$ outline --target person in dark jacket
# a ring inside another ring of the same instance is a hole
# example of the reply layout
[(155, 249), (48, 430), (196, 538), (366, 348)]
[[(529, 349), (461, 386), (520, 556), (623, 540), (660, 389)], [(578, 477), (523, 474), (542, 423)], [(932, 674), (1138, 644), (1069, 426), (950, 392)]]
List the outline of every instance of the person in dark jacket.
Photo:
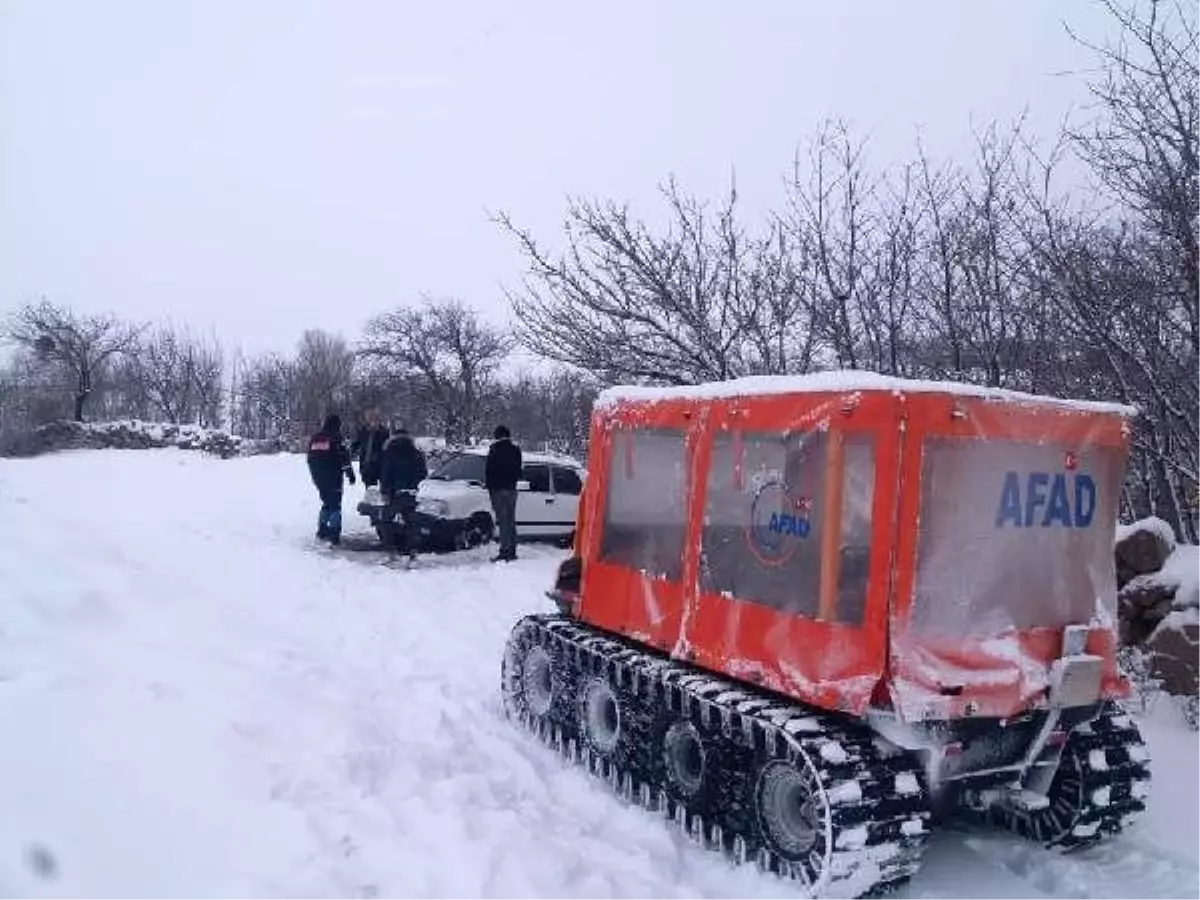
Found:
[(509, 429), (501, 424), (494, 431), (494, 441), (489, 449), (485, 466), (485, 486), (488, 490), (499, 536), (499, 553), (492, 561), (515, 561), (517, 536), (516, 527), (517, 485), (522, 472), (522, 455), (519, 446), (512, 441)]
[(333, 414), (327, 417), (321, 429), (309, 439), (307, 462), (312, 480), (318, 491), (321, 501), (317, 535), (318, 539), (326, 539), (335, 545), (340, 543), (342, 522), (341, 509), (344, 477), (353, 485), (355, 480), (349, 452), (341, 435), (341, 421), (339, 415)]
[[(411, 560), (416, 558), (416, 540), (413, 516), (417, 505), (416, 497), (417, 489), (428, 473), (426, 458), (407, 431), (399, 426), (384, 445), (381, 459), (380, 486), (385, 504), (382, 517), (386, 543), (407, 554)], [(398, 536), (392, 521), (398, 514), (401, 519), (401, 526)]]
[(379, 483), (380, 477), (383, 448), (389, 437), (388, 429), (383, 423), (378, 409), (373, 408), (367, 411), (364, 424), (359, 429), (350, 450), (359, 463), (359, 472), (364, 486), (371, 487)]

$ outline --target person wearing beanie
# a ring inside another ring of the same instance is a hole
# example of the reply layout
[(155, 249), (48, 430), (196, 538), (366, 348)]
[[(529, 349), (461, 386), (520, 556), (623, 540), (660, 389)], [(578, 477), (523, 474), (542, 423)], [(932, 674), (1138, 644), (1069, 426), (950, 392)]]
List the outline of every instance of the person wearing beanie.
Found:
[(351, 458), (341, 432), (341, 419), (337, 414), (331, 414), (326, 418), (322, 428), (311, 437), (308, 444), (307, 461), (311, 478), (317, 489), (321, 502), (318, 524), (317, 538), (327, 540), (336, 545), (340, 543), (342, 524), (343, 477), (354, 485), (356, 480), (351, 463)]

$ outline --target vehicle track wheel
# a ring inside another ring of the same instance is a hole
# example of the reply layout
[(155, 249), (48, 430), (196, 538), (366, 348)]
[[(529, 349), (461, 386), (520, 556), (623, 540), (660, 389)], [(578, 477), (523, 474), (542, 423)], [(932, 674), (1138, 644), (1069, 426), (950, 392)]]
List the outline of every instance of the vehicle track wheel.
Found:
[(620, 704), (615, 693), (607, 680), (603, 678), (593, 678), (585, 684), (581, 697), (582, 725), (588, 741), (596, 751), (604, 755), (612, 754), (621, 738), (622, 720)]
[(533, 646), (525, 657), (522, 675), (522, 687), (528, 708), (531, 714), (540, 717), (549, 712), (554, 695), (553, 684), (553, 668), (550, 656), (543, 647)]
[(767, 763), (760, 772), (755, 797), (755, 806), (763, 836), (772, 850), (799, 870), (796, 874), (810, 884), (820, 883), (827, 870), (831, 851), (830, 840), (832, 825), (830, 805), (815, 768), (804, 754), (792, 762), (773, 760)]
[(681, 721), (675, 723), (667, 730), (663, 743), (664, 762), (667, 775), (674, 786), (684, 797), (691, 797), (697, 794), (703, 785), (706, 772), (706, 755), (703, 743), (697, 730), (690, 722)]
[(510, 715), (540, 719), (548, 715), (561, 688), (551, 652), (544, 646), (535, 640), (536, 634), (532, 629), (524, 628), (519, 624), (509, 638), (502, 664), (502, 685), (504, 705)]
[(1148, 750), (1133, 720), (1114, 704), (1109, 704), (1093, 722), (1081, 726), (1071, 733), (1048, 791), (1049, 806), (1029, 813), (995, 806), (993, 813), (1003, 824), (1030, 840), (1067, 851), (1084, 848), (1121, 831), (1129, 819), (1144, 811), (1150, 776)]

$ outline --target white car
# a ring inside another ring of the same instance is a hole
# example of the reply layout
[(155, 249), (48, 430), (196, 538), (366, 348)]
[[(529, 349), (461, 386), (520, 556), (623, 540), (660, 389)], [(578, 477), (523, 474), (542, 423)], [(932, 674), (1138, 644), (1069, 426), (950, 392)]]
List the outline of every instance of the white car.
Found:
[[(495, 523), (488, 492), (484, 487), (487, 447), (475, 447), (461, 450), (443, 461), (418, 488), (415, 522), (424, 544), (465, 549), (488, 542), (495, 537)], [(557, 455), (523, 452), (522, 480), (518, 482), (516, 520), (518, 540), (557, 540), (566, 543), (573, 537), (579, 501), (587, 471), (577, 460)], [(384, 500), (376, 486), (367, 489), (357, 511), (368, 516), (379, 531)]]

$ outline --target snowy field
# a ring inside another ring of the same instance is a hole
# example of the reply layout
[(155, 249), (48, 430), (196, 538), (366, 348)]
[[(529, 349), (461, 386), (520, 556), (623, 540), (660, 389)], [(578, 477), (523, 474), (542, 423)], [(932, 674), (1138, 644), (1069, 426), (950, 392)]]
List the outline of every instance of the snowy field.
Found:
[[(649, 813), (628, 807), (501, 719), (498, 687), (501, 651), (510, 626), (522, 613), (549, 608), (542, 594), (563, 551), (536, 546), (513, 566), (488, 565), (488, 551), (427, 559), (413, 572), (384, 567), (378, 553), (318, 548), (314, 539), (317, 503), (300, 456), (221, 461), (182, 451), (83, 451), (0, 465), (0, 896), (462, 896), (581, 897), (797, 896), (794, 888), (702, 853)], [(936, 835), (919, 876), (900, 897), (1196, 897), (1200, 892), (1197, 737), (1164, 702), (1143, 725), (1155, 765), (1150, 811), (1138, 828), (1101, 849), (1066, 858), (989, 831), (949, 830)], [(364, 520), (352, 511), (360, 488), (348, 489), (347, 532), (363, 531)]]

